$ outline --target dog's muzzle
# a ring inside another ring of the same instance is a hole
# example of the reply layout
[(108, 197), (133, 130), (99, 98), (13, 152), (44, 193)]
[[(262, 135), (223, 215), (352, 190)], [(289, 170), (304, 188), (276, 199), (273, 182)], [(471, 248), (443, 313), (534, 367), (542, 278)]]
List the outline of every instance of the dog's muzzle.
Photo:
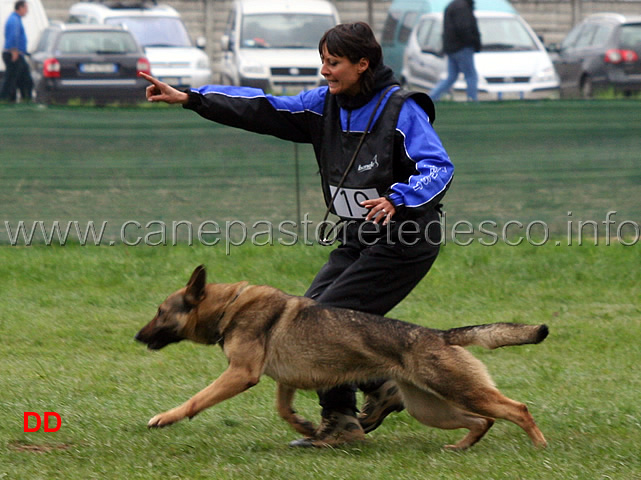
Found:
[(172, 343), (182, 342), (183, 338), (177, 335), (173, 329), (155, 329), (151, 331), (148, 331), (147, 327), (143, 327), (134, 337), (136, 341), (146, 344), (150, 350), (158, 350)]

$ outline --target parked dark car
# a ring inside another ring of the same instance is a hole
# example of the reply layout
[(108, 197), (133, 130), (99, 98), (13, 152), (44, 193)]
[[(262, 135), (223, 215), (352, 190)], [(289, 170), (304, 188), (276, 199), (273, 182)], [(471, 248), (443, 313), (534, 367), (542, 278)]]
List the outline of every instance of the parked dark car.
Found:
[(144, 101), (147, 82), (137, 76), (139, 71), (150, 73), (150, 65), (141, 48), (131, 33), (120, 27), (96, 25), (73, 25), (55, 24), (44, 30), (37, 46), (31, 57), (36, 95), (36, 100), (43, 103), (65, 103), (74, 98), (99, 104), (112, 103), (127, 103)]
[(641, 90), (641, 16), (625, 16), (618, 14), (603, 13), (591, 15), (572, 29), (560, 45), (552, 48), (553, 53), (552, 58), (561, 82), (561, 95), (566, 96), (582, 96), (590, 99), (596, 90), (612, 88), (616, 91), (628, 95), (635, 91)]

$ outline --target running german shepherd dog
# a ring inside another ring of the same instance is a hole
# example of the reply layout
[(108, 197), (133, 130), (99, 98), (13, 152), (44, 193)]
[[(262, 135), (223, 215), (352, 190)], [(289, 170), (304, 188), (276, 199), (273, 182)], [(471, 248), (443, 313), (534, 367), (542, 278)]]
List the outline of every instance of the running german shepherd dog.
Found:
[(293, 411), (292, 402), (296, 389), (322, 389), (345, 383), (355, 383), (380, 378), (392, 378), (398, 383), (407, 411), (423, 424), (444, 429), (466, 428), (470, 431), (461, 441), (445, 448), (464, 449), (480, 440), (497, 418), (509, 420), (524, 429), (536, 447), (546, 447), (546, 441), (526, 406), (502, 395), (494, 385), (484, 365), (462, 347), (475, 344), (491, 349), (505, 346), (538, 343), (545, 339), (548, 333), (547, 325), (527, 325), (503, 323), (464, 327), (441, 331), (387, 318), (344, 309), (325, 307), (308, 298), (288, 295), (273, 287), (250, 285), (246, 282), (230, 284), (207, 284), (205, 268), (199, 265), (194, 271), (187, 285), (169, 296), (160, 306), (155, 317), (136, 334), (136, 339), (154, 350), (185, 339), (204, 344), (220, 344), (230, 365), (214, 382), (180, 406), (155, 416), (147, 423), (150, 428), (163, 427), (196, 415), (203, 410), (240, 393), (257, 384), (264, 373), (277, 381), (277, 406), (279, 414), (298, 432), (309, 437), (314, 436), (315, 426)]

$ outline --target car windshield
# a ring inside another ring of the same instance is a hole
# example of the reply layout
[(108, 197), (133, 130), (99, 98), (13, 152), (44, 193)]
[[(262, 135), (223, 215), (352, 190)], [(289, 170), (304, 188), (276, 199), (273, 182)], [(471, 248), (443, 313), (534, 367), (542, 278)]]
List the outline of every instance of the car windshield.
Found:
[(264, 14), (246, 15), (243, 19), (241, 34), (241, 47), (246, 48), (317, 48), (319, 40), (326, 31), (334, 26), (334, 18), (330, 15), (322, 15), (293, 13), (295, 14)]
[(139, 51), (134, 38), (127, 32), (88, 31), (70, 31), (62, 33), (56, 47), (56, 51), (62, 54), (116, 54), (135, 53)]
[(620, 45), (622, 49), (636, 50), (637, 52), (641, 52), (641, 24), (629, 24), (621, 26), (621, 30), (620, 39), (621, 37)]
[(142, 47), (191, 47), (191, 41), (184, 25), (179, 18), (171, 17), (144, 17), (138, 16), (124, 17), (109, 17), (104, 22), (111, 25), (124, 25), (136, 38)]
[(536, 44), (531, 35), (521, 22), (514, 18), (486, 18), (480, 17), (478, 22), (482, 43), (482, 51), (533, 51), (538, 49)]
[(42, 33), (35, 51), (44, 51), (48, 49), (51, 44), (54, 40), (57, 29), (51, 28), (46, 28)]
[(417, 39), (421, 47), (421, 50), (425, 53), (431, 53), (439, 55), (442, 53), (442, 22), (438, 21), (435, 19), (429, 19), (422, 22), (417, 28)]

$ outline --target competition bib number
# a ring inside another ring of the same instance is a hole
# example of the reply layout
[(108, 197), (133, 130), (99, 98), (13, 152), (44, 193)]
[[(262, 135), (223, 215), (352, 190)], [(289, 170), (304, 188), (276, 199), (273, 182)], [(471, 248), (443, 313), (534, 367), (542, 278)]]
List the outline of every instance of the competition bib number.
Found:
[[(363, 201), (381, 197), (375, 188), (356, 189), (346, 188), (341, 188), (338, 192), (334, 199), (333, 206), (337, 215), (342, 218), (348, 218), (361, 219), (367, 216), (369, 210), (361, 205)], [(330, 193), (333, 198), (337, 188), (330, 185)]]

